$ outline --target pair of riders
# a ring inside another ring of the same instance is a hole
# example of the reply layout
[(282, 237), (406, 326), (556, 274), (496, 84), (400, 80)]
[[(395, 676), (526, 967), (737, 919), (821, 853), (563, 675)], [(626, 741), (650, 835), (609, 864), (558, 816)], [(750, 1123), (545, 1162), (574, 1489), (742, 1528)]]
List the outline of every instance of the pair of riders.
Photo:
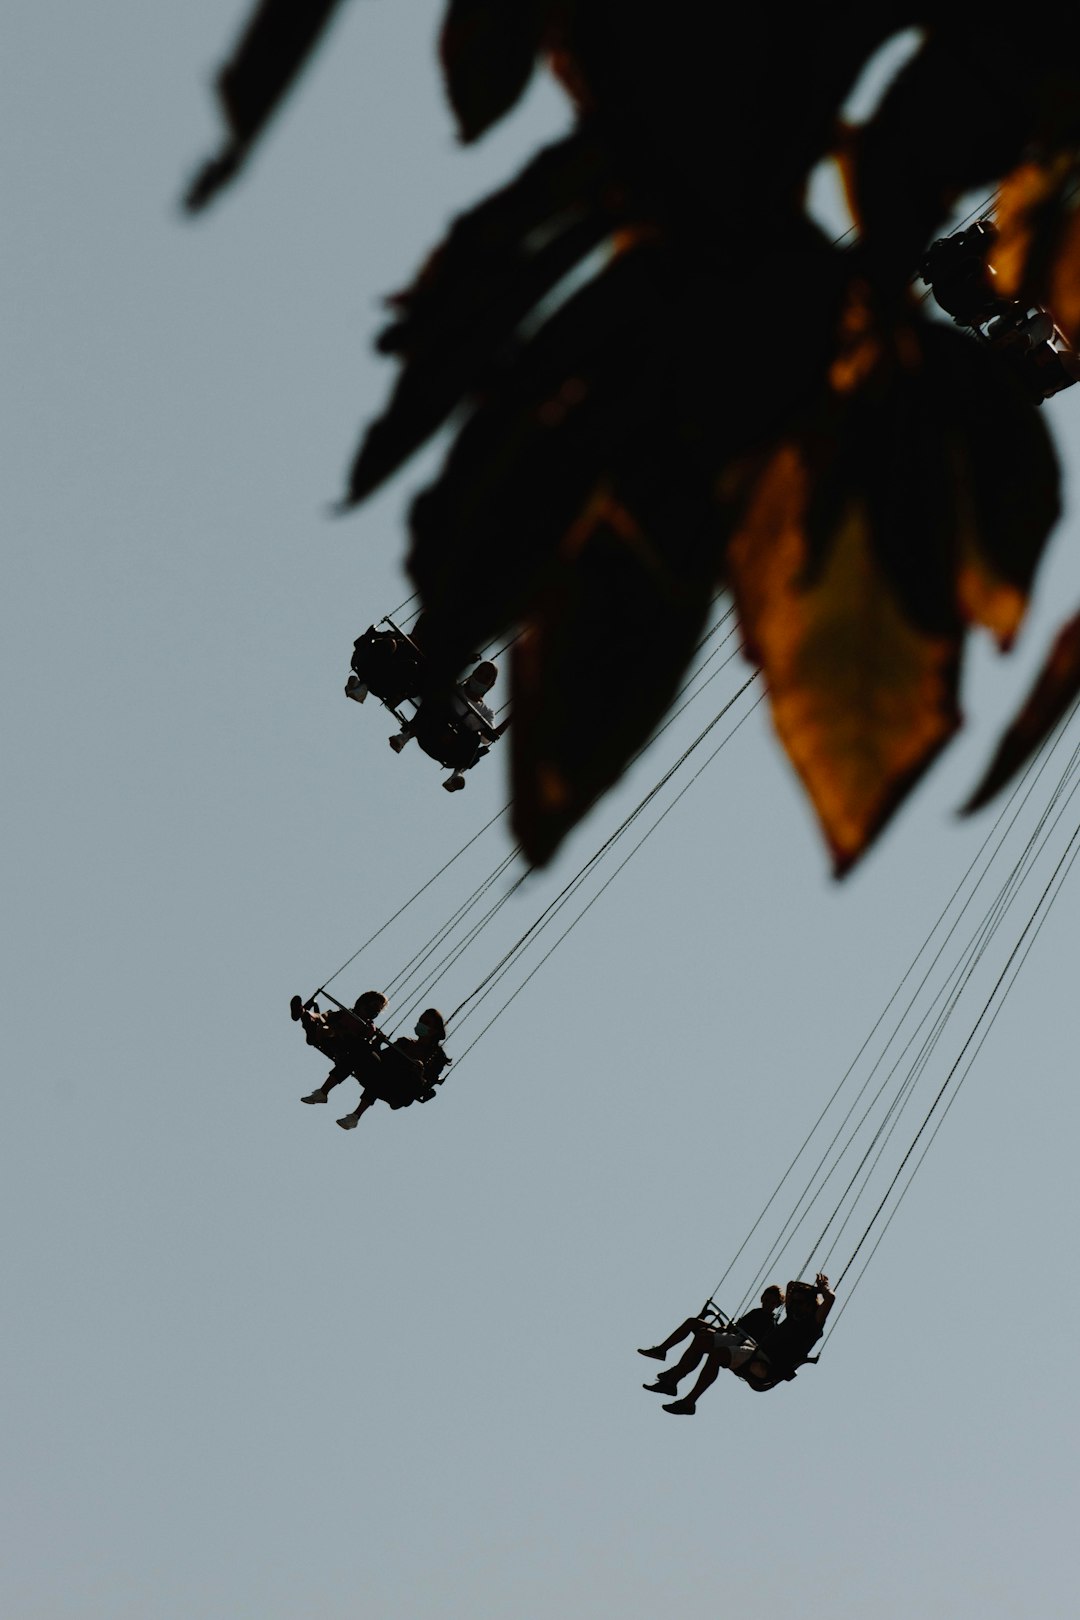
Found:
[[(822, 1334), (835, 1297), (824, 1274), (818, 1272), (813, 1285), (800, 1281), (789, 1282), (785, 1292), (773, 1284), (762, 1293), (760, 1306), (728, 1324), (710, 1305), (700, 1316), (689, 1318), (660, 1344), (639, 1350), (640, 1355), (663, 1361), (670, 1350), (687, 1338), (692, 1341), (680, 1361), (643, 1388), (664, 1395), (677, 1396), (679, 1382), (698, 1367), (702, 1368), (688, 1396), (665, 1404), (664, 1410), (675, 1415), (694, 1415), (697, 1400), (726, 1368), (758, 1392), (764, 1392), (794, 1378), (799, 1366), (817, 1359), (809, 1353)], [(784, 1317), (777, 1321), (779, 1307), (784, 1306)]]
[[(352, 661), (353, 672), (345, 686), (346, 695), (362, 703), (370, 691), (396, 713), (402, 728), (387, 741), (398, 754), (414, 736), (422, 750), (453, 773), (443, 784), (445, 791), (460, 791), (465, 785), (464, 774), (483, 758), (505, 730), (509, 721), (496, 726), (494, 713), (484, 700), (498, 677), (498, 667), (489, 660), (479, 660), (474, 669), (448, 692), (430, 691), (426, 671), (424, 615), (420, 616), (408, 636), (395, 627), (383, 631), (371, 626), (355, 643)], [(415, 712), (407, 719), (397, 711), (405, 700), (412, 704)]]
[(356, 1108), (336, 1121), (342, 1129), (354, 1129), (362, 1115), (379, 1099), (395, 1109), (430, 1100), (443, 1082), (445, 1070), (451, 1061), (441, 1043), (445, 1036), (445, 1022), (436, 1008), (425, 1009), (415, 1025), (415, 1038), (402, 1037), (390, 1042), (374, 1021), (389, 1003), (381, 991), (364, 991), (351, 1010), (340, 1006), (323, 1013), (314, 999), (304, 1004), (298, 995), (291, 998), (290, 1017), (302, 1024), (307, 1041), (334, 1063), (324, 1083), (301, 1099), (306, 1104), (326, 1104), (330, 1091), (351, 1075), (357, 1077), (362, 1091)]
[(920, 268), (920, 276), (930, 287), (936, 302), (960, 325), (969, 328), (994, 347), (1013, 368), (1036, 404), (1080, 381), (1080, 357), (1064, 343), (1049, 311), (999, 295), (994, 285), (994, 272), (987, 259), (998, 234), (992, 221), (984, 218), (965, 230), (933, 242)]

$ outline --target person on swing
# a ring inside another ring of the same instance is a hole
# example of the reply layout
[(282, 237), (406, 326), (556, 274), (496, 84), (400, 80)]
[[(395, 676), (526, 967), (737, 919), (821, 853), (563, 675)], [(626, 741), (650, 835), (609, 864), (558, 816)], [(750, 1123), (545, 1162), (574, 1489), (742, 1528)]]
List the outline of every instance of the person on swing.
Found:
[(702, 1390), (710, 1385), (723, 1367), (739, 1367), (752, 1355), (758, 1344), (776, 1325), (776, 1313), (784, 1302), (783, 1290), (772, 1284), (761, 1296), (761, 1304), (725, 1328), (703, 1316), (688, 1318), (666, 1339), (656, 1346), (639, 1349), (639, 1354), (657, 1360), (665, 1361), (669, 1351), (689, 1336), (691, 1343), (677, 1365), (659, 1374), (655, 1382), (642, 1386), (651, 1391), (675, 1397), (679, 1382), (703, 1362), (709, 1375), (702, 1384)]
[(427, 1102), (435, 1095), (435, 1088), (443, 1083), (444, 1071), (451, 1061), (441, 1044), (446, 1032), (443, 1017), (436, 1008), (427, 1008), (420, 1016), (415, 1026), (415, 1038), (400, 1037), (381, 1053), (373, 1053), (368, 1060), (369, 1083), (365, 1083), (361, 1069), (361, 1095), (356, 1109), (337, 1120), (339, 1127), (346, 1130), (354, 1129), (362, 1116), (380, 1097), (392, 1107), (408, 1106), (412, 1101)]
[(290, 1014), (293, 1020), (301, 1023), (308, 1043), (333, 1060), (333, 1067), (322, 1085), (300, 1099), (307, 1104), (319, 1104), (328, 1102), (329, 1092), (352, 1074), (356, 1065), (364, 1062), (382, 1036), (374, 1021), (388, 1006), (387, 997), (380, 991), (368, 990), (357, 999), (351, 1011), (337, 1008), (322, 1013), (314, 1000), (303, 1004), (299, 995), (293, 996), (290, 1005)]
[[(835, 1300), (826, 1276), (819, 1272), (813, 1285), (797, 1282), (789, 1283), (786, 1293), (774, 1285), (764, 1291), (760, 1307), (742, 1316), (729, 1328), (718, 1328), (699, 1317), (687, 1319), (666, 1341), (638, 1352), (654, 1359), (665, 1359), (668, 1351), (689, 1335), (693, 1342), (678, 1364), (644, 1387), (658, 1393), (676, 1395), (679, 1382), (703, 1362), (697, 1380), (687, 1396), (664, 1405), (664, 1410), (674, 1415), (694, 1415), (697, 1401), (726, 1368), (761, 1393), (795, 1377), (797, 1368), (811, 1359), (811, 1348), (821, 1338), (825, 1322)], [(784, 1319), (777, 1324), (776, 1312), (782, 1304), (786, 1307)]]

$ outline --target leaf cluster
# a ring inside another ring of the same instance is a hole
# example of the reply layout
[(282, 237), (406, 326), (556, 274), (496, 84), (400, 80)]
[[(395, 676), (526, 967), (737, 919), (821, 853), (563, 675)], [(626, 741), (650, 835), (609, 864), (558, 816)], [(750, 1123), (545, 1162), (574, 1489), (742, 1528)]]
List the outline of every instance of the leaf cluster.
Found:
[[(966, 635), (981, 626), (1006, 648), (1015, 636), (1059, 502), (1057, 462), (1040, 412), (996, 353), (929, 317), (913, 284), (919, 261), (962, 197), (981, 189), (997, 195), (993, 273), (1004, 296), (1050, 308), (1067, 339), (1080, 342), (1080, 19), (1074, 6), (1050, 5), (1029, 31), (945, 4), (707, 7), (694, 0), (628, 6), (620, 0), (449, 0), (439, 43), (446, 87), (463, 141), (477, 140), (514, 105), (539, 67), (557, 74), (577, 108), (572, 132), (534, 157), (511, 183), (456, 220), (407, 289), (393, 297), (379, 347), (401, 363), (395, 387), (353, 460), (345, 504), (362, 502), (448, 420), (456, 429), (440, 474), (413, 504), (409, 565), (427, 611), (435, 663), (448, 678), (474, 648), (515, 626), (513, 761), (516, 830), (532, 860), (543, 862), (656, 726), (686, 667), (717, 588), (733, 591), (747, 653), (763, 670), (777, 731), (814, 804), (839, 872), (858, 857), (959, 724), (959, 683)], [(263, 0), (217, 82), (229, 139), (188, 192), (198, 208), (238, 169), (336, 11), (337, 0)], [(982, 803), (1051, 727), (1080, 687), (1080, 636), (1073, 621), (973, 801)], [(844, 124), (841, 109), (871, 56), (896, 32), (919, 28), (922, 42), (862, 126)], [(840, 162), (858, 232), (854, 242), (830, 243), (806, 216), (810, 173), (828, 155)]]

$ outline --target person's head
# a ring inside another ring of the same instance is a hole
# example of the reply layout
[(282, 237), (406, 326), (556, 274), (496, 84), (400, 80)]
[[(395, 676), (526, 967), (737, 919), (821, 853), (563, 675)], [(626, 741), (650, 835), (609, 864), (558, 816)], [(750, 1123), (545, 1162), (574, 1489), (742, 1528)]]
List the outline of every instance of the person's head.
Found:
[(800, 1280), (798, 1284), (790, 1283), (786, 1292), (785, 1304), (787, 1317), (794, 1320), (807, 1320), (812, 1316), (817, 1304), (817, 1288)]
[(467, 678), (466, 684), (470, 691), (480, 695), (487, 693), (493, 686), (497, 680), (498, 672), (497, 666), (491, 661), (482, 661), (474, 669)]
[(370, 990), (363, 993), (355, 1002), (353, 1010), (358, 1016), (367, 1019), (372, 1019), (378, 1016), (388, 1005), (387, 997), (379, 991)]
[(437, 1009), (429, 1008), (422, 1012), (415, 1026), (415, 1033), (420, 1039), (429, 1038), (440, 1042), (445, 1036), (445, 1023), (441, 1014)]
[(765, 1309), (774, 1311), (784, 1304), (784, 1291), (776, 1285), (770, 1285), (761, 1296), (761, 1304)]

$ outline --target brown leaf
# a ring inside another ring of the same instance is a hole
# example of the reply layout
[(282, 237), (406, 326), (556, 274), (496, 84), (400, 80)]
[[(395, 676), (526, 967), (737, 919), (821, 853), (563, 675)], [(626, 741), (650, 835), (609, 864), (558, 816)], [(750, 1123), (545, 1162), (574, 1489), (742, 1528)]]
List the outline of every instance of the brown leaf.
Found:
[(812, 477), (797, 446), (787, 445), (778, 451), (756, 489), (743, 525), (728, 549), (729, 572), (750, 654), (764, 669), (778, 733), (815, 806), (840, 876), (856, 860), (959, 724), (956, 698), (960, 640), (956, 634), (928, 634), (912, 627), (877, 560), (866, 502), (853, 495), (838, 512), (830, 547), (808, 578), (810, 547), (806, 526)]
[(812, 560), (829, 540), (852, 493), (866, 504), (875, 553), (905, 613), (915, 626), (931, 633), (957, 629), (957, 617), (988, 627), (1004, 648), (1013, 638), (1025, 611), (1031, 580), (1058, 513), (1058, 468), (1045, 423), (1006, 362), (993, 350), (950, 328), (909, 321), (889, 332), (870, 326), (861, 332), (850, 311), (844, 319), (848, 335), (831, 373), (837, 400), (804, 439), (815, 478), (807, 518)]
[(1080, 694), (1080, 614), (1065, 624), (1058, 634), (1047, 660), (1023, 706), (1003, 736), (987, 770), (971, 797), (963, 807), (962, 814), (970, 814), (981, 808), (1011, 780), (1031, 758)]
[(467, 142), (476, 139), (511, 108), (526, 88), (542, 44), (549, 0), (450, 0), (440, 37), (440, 52), (448, 95), (458, 123), (461, 138)]
[(1080, 181), (1080, 155), (1073, 149), (1019, 165), (1003, 181), (996, 211), (998, 235), (989, 259), (1003, 294), (1047, 308), (1062, 331), (1074, 345), (1080, 342), (1080, 211), (1076, 202)]
[(230, 133), (222, 151), (202, 168), (191, 181), (184, 204), (192, 212), (200, 210), (237, 173), (262, 128), (284, 98), (316, 46), (342, 0), (261, 0), (216, 80), (218, 99)]

